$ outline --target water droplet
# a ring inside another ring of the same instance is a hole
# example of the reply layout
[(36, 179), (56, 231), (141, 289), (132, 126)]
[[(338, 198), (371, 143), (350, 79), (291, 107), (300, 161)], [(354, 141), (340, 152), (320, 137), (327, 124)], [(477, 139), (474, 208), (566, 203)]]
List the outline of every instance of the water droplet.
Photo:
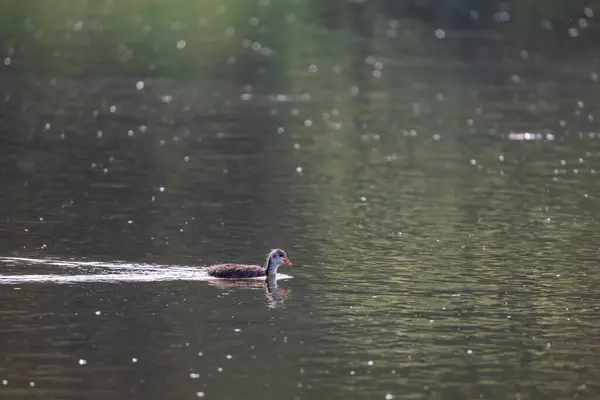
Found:
[(506, 22), (510, 21), (510, 15), (509, 13), (505, 11), (501, 11), (494, 14), (494, 19), (499, 22)]
[(549, 20), (545, 19), (543, 19), (541, 23), (541, 24), (544, 29), (551, 30), (552, 28), (552, 24)]

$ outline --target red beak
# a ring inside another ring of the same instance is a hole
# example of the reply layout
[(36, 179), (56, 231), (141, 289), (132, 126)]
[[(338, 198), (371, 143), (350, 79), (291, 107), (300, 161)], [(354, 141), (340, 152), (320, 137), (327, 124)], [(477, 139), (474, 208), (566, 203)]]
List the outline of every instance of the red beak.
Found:
[(292, 263), (290, 259), (288, 258), (286, 258), (283, 260), (286, 265), (292, 266)]

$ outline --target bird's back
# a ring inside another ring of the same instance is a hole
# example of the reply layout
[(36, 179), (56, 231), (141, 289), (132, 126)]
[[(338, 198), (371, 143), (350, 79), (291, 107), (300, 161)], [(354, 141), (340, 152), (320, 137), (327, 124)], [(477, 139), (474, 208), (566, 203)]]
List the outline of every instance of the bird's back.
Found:
[(257, 265), (226, 264), (221, 264), (212, 266), (207, 269), (207, 273), (211, 276), (219, 278), (251, 278), (265, 276), (265, 269)]

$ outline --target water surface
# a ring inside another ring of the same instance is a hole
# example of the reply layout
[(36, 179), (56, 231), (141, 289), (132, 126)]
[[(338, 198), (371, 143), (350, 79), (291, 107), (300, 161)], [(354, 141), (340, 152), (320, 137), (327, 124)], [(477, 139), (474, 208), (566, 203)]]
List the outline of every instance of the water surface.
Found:
[[(597, 60), (584, 44), (568, 63), (489, 35), (449, 35), (440, 41), (436, 26), (409, 15), (393, 18), (367, 12), (347, 26), (322, 26), (298, 7), (285, 9), (285, 17), (242, 10), (237, 21), (227, 7), (207, 10), (171, 9), (173, 15), (151, 12), (152, 8), (121, 10), (108, 3), (83, 10), (23, 11), (11, 37), (1, 41), (5, 55), (0, 114), (0, 284), (4, 307), (0, 312), (0, 396), (8, 398), (221, 399), (443, 399), (504, 398), (538, 399), (597, 398), (600, 393), (598, 286), (600, 146)], [(202, 267), (219, 262), (260, 263), (274, 246), (285, 249), (295, 265), (282, 271), (294, 277), (276, 282), (229, 284), (206, 279)]]

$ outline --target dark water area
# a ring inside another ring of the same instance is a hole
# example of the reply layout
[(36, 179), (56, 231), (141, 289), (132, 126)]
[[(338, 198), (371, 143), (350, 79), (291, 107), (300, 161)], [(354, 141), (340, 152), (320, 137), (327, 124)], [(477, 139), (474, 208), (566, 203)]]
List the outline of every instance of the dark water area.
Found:
[[(426, 2), (282, 3), (263, 0), (255, 4), (204, 2), (108, 2), (4, 3), (0, 41), (0, 281), (0, 398), (226, 399), (595, 399), (600, 395), (599, 250), (600, 175), (599, 74), (595, 2), (546, 3), (529, 1), (532, 12), (508, 2), (444, 1), (441, 9)], [(208, 279), (202, 267), (221, 262), (262, 263), (269, 248), (284, 248), (295, 265), (279, 269), (290, 278), (272, 282), (227, 283)]]

